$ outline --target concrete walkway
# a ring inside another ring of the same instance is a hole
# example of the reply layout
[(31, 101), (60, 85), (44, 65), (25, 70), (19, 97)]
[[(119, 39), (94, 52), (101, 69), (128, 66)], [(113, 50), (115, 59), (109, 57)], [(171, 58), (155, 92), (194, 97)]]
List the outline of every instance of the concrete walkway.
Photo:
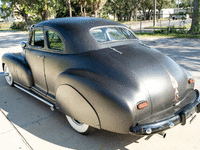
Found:
[(15, 127), (12, 122), (8, 119), (4, 112), (0, 109), (0, 144), (0, 150), (19, 150), (17, 149), (24, 150), (28, 150), (33, 149), (30, 146), (21, 134)]

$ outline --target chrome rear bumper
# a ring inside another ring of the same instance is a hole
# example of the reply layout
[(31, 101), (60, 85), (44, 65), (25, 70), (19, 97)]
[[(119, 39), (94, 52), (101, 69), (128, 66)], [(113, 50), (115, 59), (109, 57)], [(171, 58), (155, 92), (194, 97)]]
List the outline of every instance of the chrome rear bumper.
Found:
[(164, 120), (157, 122), (146, 124), (136, 126), (131, 128), (130, 131), (131, 134), (144, 135), (152, 134), (161, 132), (162, 131), (166, 130), (175, 126), (179, 124), (184, 125), (186, 124), (187, 119), (191, 117), (191, 121), (196, 117), (193, 115), (200, 112), (200, 99), (199, 92), (196, 90), (197, 97), (195, 101), (194, 102), (189, 104), (182, 108), (180, 112), (174, 116), (165, 120)]

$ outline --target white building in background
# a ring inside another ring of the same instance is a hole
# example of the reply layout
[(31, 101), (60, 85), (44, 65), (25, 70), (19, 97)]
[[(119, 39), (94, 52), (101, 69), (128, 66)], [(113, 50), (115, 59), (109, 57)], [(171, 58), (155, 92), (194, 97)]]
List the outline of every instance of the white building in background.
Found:
[(170, 16), (170, 15), (174, 14), (175, 10), (174, 8), (170, 8), (166, 9), (162, 9), (160, 13), (160, 18), (169, 18)]
[[(160, 18), (169, 18), (171, 14), (172, 16), (174, 14), (175, 15), (179, 13), (177, 12), (181, 13), (180, 12), (186, 13), (188, 11), (184, 9), (179, 9), (179, 12), (177, 8), (168, 8), (166, 9), (162, 9), (160, 13)], [(137, 17), (140, 18), (142, 18), (140, 17), (144, 15), (142, 11), (138, 11), (137, 13)], [(157, 9), (156, 13), (159, 14), (158, 10)], [(147, 9), (146, 12), (148, 12)]]

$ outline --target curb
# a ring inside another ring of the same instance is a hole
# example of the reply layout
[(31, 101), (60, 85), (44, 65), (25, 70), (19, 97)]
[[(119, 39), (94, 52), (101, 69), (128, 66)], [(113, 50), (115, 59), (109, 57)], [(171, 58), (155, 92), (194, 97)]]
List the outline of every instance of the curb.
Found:
[(0, 149), (9, 150), (15, 150), (19, 149), (26, 150), (33, 150), (33, 149), (28, 143), (26, 140), (17, 129), (12, 122), (8, 119), (6, 115), (0, 107), (0, 143), (3, 143), (1, 144), (0, 145)]

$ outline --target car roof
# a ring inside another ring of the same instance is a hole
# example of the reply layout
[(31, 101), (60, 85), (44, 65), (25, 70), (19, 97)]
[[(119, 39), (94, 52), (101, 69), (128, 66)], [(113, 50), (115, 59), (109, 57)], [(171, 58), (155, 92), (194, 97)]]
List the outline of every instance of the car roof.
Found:
[[(85, 52), (102, 49), (105, 48), (112, 46), (116, 46), (117, 43), (113, 43), (113, 45), (109, 45), (101, 44), (97, 43), (93, 36), (89, 33), (91, 28), (107, 26), (120, 26), (128, 28), (124, 25), (114, 21), (106, 19), (91, 17), (68, 17), (66, 18), (60, 18), (43, 21), (33, 26), (29, 27), (29, 29), (33, 29), (39, 27), (46, 29), (50, 28), (60, 32), (60, 33), (65, 41), (64, 40), (65, 46), (65, 53), (68, 54), (75, 54)], [(123, 43), (124, 45), (124, 42), (120, 42)]]
[(94, 27), (100, 26), (115, 25), (119, 26), (123, 26), (123, 25), (117, 22), (111, 20), (99, 18), (91, 17), (68, 17), (64, 18), (61, 18), (53, 19), (41, 22), (34, 26), (48, 26), (58, 29), (61, 27), (66, 29), (64, 30), (74, 30), (72, 29), (81, 30), (79, 29), (89, 30)]

